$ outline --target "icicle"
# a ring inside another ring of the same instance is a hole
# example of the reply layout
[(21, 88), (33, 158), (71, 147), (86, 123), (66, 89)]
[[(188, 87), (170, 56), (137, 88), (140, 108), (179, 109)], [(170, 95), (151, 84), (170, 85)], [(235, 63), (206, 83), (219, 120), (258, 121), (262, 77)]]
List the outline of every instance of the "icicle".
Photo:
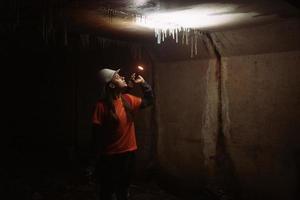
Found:
[(111, 22), (112, 11), (113, 10), (109, 9), (109, 21), (111, 24), (112, 20)]
[(172, 29), (172, 35), (173, 41), (175, 38), (175, 31), (176, 30)]
[(139, 19), (140, 23), (144, 24), (142, 23), (144, 23), (143, 18), (143, 16), (138, 17), (141, 19)]
[(189, 43), (189, 31), (187, 29), (185, 32), (186, 34), (186, 38), (185, 36), (186, 40), (186, 42), (185, 40), (187, 46)]
[(198, 53), (197, 47), (198, 35), (198, 31), (196, 31), (195, 38), (195, 46), (194, 44), (195, 48), (195, 55), (199, 54)]
[(155, 28), (155, 37), (157, 40), (157, 44), (160, 44), (159, 37), (159, 29)]
[(207, 38), (202, 38), (203, 32), (194, 29), (181, 27), (175, 27), (177, 28), (173, 28), (157, 29), (159, 28), (154, 29), (156, 40), (157, 38), (157, 44), (160, 44), (165, 41), (168, 37), (172, 36), (172, 40), (176, 40), (176, 43), (180, 43), (179, 41), (179, 37), (181, 37), (181, 45), (190, 45), (190, 55), (192, 59), (198, 55), (198, 41), (200, 42), (204, 42), (206, 48), (210, 48), (206, 45), (207, 41), (206, 43)]
[(112, 17), (111, 13), (111, 9), (108, 9), (108, 15), (110, 24), (112, 22), (111, 19), (111, 15)]
[(105, 9), (106, 15), (108, 17), (108, 21), (110, 24), (111, 20), (111, 9), (109, 8), (107, 8)]
[(161, 30), (158, 30), (158, 44), (161, 44), (161, 34), (162, 36)]
[(182, 40), (181, 44), (183, 45), (185, 40), (185, 32), (183, 28), (182, 33)]
[(190, 44), (191, 48), (191, 58), (195, 57), (194, 56), (194, 48), (193, 35), (191, 38), (191, 46)]

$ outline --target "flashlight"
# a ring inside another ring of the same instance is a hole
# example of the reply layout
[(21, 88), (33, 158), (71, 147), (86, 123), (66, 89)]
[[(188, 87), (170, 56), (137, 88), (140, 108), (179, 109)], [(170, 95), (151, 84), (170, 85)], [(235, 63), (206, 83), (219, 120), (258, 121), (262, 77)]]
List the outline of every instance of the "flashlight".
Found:
[(145, 69), (143, 67), (139, 65), (138, 67), (137, 65), (137, 69), (136, 76), (139, 76), (140, 75), (140, 71), (141, 72)]
[(141, 71), (143, 71), (145, 69), (141, 66), (136, 67)]

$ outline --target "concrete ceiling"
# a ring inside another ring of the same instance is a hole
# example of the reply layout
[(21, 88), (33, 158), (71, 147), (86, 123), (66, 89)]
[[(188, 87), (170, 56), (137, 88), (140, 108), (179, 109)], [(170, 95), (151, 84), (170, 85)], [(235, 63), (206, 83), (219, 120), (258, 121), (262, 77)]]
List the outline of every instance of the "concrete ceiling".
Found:
[[(153, 46), (154, 51), (161, 60), (170, 59), (182, 59), (190, 58), (191, 45), (184, 45), (181, 40), (177, 44), (170, 36), (165, 40), (163, 45), (157, 45), (153, 29), (142, 27), (134, 23), (134, 15), (141, 15), (145, 16), (153, 12), (166, 12), (195, 9), (201, 13), (201, 9), (211, 9), (205, 21), (215, 22), (214, 17), (223, 17), (230, 20), (211, 26), (197, 27), (200, 31), (210, 32), (202, 36), (211, 36), (219, 50), (222, 56), (240, 55), (299, 50), (300, 46), (300, 20), (299, 7), (300, 3), (296, 0), (179, 0), (63, 0), (44, 0), (40, 1), (30, 0), (26, 1), (16, 0), (14, 1), (4, 1), (3, 17), (0, 24), (1, 33), (6, 33), (13, 40), (4, 40), (8, 45), (12, 41), (22, 41), (22, 46), (31, 45), (32, 41), (39, 41), (55, 45), (63, 44), (76, 47), (85, 45), (90, 43), (95, 45), (120, 43), (120, 45), (128, 44)], [(204, 58), (212, 56), (207, 46), (205, 37), (200, 37), (197, 42), (199, 53), (195, 58)], [(190, 21), (201, 22), (201, 18), (194, 17)], [(179, 38), (182, 39), (184, 34), (181, 32)]]
[[(197, 27), (198, 30), (211, 32), (220, 31), (225, 31), (262, 24), (265, 24), (282, 20), (294, 18), (299, 18), (299, 3), (295, 0), (230, 0), (232, 1), (224, 0), (112, 0), (86, 0), (82, 1), (78, 0), (69, 2), (67, 9), (67, 14), (70, 19), (73, 29), (82, 32), (87, 31), (119, 38), (153, 38), (153, 29), (140, 26), (135, 23), (133, 19), (134, 15), (139, 15), (146, 16), (151, 13), (156, 12), (169, 12), (173, 11), (193, 9), (197, 8), (201, 13), (201, 9), (210, 8), (209, 16), (213, 17), (220, 16), (230, 20), (224, 21), (218, 24), (211, 26)], [(192, 20), (202, 20), (196, 17)]]

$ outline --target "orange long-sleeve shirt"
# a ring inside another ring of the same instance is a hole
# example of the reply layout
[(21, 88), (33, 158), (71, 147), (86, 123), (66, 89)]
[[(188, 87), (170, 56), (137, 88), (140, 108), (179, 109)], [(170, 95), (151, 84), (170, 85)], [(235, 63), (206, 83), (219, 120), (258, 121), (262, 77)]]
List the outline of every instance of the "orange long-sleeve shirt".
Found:
[[(104, 130), (96, 133), (97, 134), (106, 134), (99, 137), (100, 138), (106, 138), (106, 140), (102, 146), (100, 154), (112, 154), (121, 153), (129, 151), (133, 151), (137, 149), (134, 121), (127, 119), (126, 112), (121, 98), (117, 98), (113, 103), (115, 107), (116, 114), (119, 120), (119, 123), (116, 130), (113, 133), (111, 130), (103, 129), (100, 130)], [(106, 127), (105, 121), (106, 123), (105, 116), (105, 107), (102, 101), (98, 101), (95, 108), (92, 121), (94, 125), (99, 126)], [(130, 105), (134, 112), (139, 109), (141, 104), (141, 98), (128, 94), (123, 94), (124, 98)]]

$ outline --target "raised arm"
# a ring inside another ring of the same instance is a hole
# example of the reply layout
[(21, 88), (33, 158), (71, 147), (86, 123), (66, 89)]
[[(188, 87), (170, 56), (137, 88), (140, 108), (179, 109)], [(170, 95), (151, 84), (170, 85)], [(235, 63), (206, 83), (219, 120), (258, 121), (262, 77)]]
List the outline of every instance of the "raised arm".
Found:
[(143, 92), (143, 95), (141, 104), (140, 108), (145, 108), (151, 105), (153, 105), (154, 101), (154, 96), (153, 91), (150, 85), (145, 81), (143, 77), (139, 75), (136, 78), (135, 72), (133, 75), (132, 73), (131, 79), (134, 83), (139, 84), (140, 84), (141, 88)]
[(140, 84), (144, 95), (143, 95), (141, 104), (141, 108), (145, 108), (151, 105), (153, 105), (154, 101), (154, 96), (153, 91), (150, 85), (145, 81), (144, 82)]

